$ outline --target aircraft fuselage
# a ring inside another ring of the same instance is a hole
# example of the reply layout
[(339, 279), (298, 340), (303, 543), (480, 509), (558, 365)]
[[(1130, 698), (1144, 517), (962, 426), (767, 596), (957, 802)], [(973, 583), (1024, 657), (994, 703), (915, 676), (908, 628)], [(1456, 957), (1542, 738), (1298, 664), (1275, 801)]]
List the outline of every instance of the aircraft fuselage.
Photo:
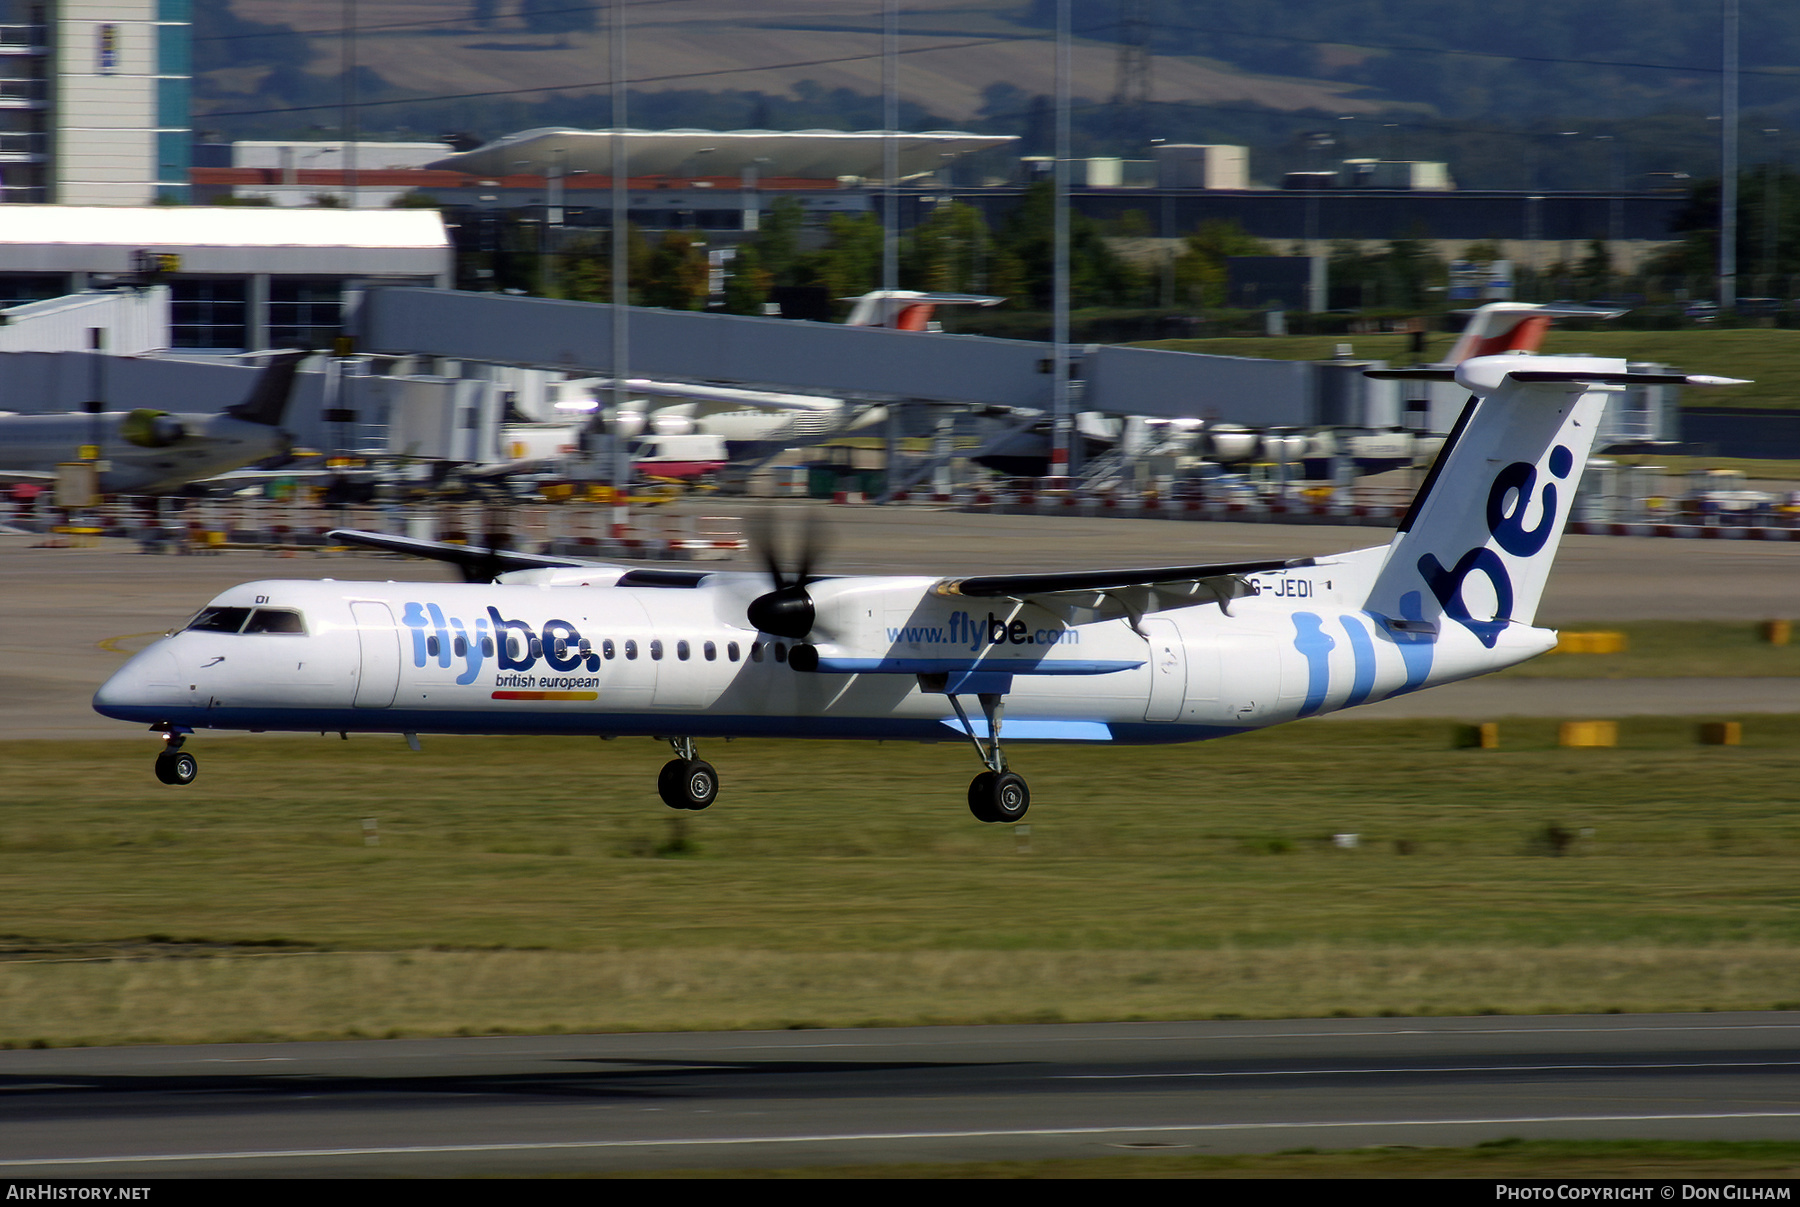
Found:
[(745, 603), (767, 586), (757, 574), (716, 574), (690, 586), (606, 586), (621, 570), (532, 572), (555, 582), (481, 585), (278, 581), (244, 584), (219, 595), (201, 615), (220, 610), (215, 624), (176, 632), (135, 656), (96, 694), (95, 707), (110, 717), (189, 729), (546, 734), (736, 736), (957, 740), (965, 734), (945, 692), (1005, 694), (1002, 734), (1007, 741), (1162, 743), (1216, 737), (1330, 711), (1509, 666), (1548, 649), (1554, 634), (1517, 624), (1491, 649), (1457, 626), (1429, 635), (1398, 630), (1385, 618), (1338, 601), (1346, 567), (1321, 566), (1255, 576), (1258, 595), (1148, 615), (1081, 622), (1026, 602), (941, 596), (930, 578), (824, 579), (811, 590), (830, 605), (833, 626), (797, 643), (744, 626)]
[[(182, 414), (109, 412), (96, 415), (73, 413), (0, 416), (0, 472), (54, 475), (59, 464), (77, 459), (83, 445), (96, 445), (108, 468), (99, 475), (101, 493), (150, 494), (169, 492), (185, 484), (257, 462), (280, 452), (285, 438), (278, 428), (222, 414)], [(127, 433), (157, 440), (152, 446), (134, 442)]]

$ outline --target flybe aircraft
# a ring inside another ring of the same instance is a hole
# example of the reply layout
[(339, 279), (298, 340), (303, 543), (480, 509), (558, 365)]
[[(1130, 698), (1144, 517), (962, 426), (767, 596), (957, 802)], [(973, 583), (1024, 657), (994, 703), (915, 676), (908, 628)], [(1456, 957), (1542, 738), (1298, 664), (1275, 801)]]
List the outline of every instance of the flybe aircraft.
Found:
[(983, 822), (1017, 822), (1029, 808), (1029, 786), (1007, 758), (1010, 743), (1149, 744), (1216, 738), (1369, 703), (1509, 667), (1551, 649), (1556, 634), (1532, 623), (1607, 396), (1633, 383), (1738, 384), (1728, 379), (1631, 372), (1623, 360), (1502, 351), (1443, 367), (1385, 372), (1454, 381), (1473, 395), (1391, 542), (1330, 557), (964, 577), (827, 577), (768, 558), (767, 574), (618, 566), (340, 530), (342, 540), (441, 558), (461, 565), (466, 584), (254, 581), (221, 593), (184, 628), (134, 656), (95, 695), (98, 712), (147, 725), (166, 741), (155, 770), (164, 783), (191, 783), (198, 767), (185, 741), (204, 729), (401, 733), (515, 734), (654, 737), (674, 747), (657, 785), (663, 801), (678, 809), (706, 809), (719, 789), (717, 772), (697, 755), (698, 741), (739, 736), (968, 741), (983, 767), (968, 788), (968, 807)]
[(245, 399), (217, 413), (171, 413), (151, 408), (138, 408), (127, 412), (34, 414), (0, 414), (0, 481), (55, 482), (58, 464), (74, 459), (82, 445), (93, 445), (107, 468), (100, 474), (99, 489), (102, 494), (159, 494), (283, 453), (291, 440), (280, 427), (304, 351), (288, 351), (274, 355)]

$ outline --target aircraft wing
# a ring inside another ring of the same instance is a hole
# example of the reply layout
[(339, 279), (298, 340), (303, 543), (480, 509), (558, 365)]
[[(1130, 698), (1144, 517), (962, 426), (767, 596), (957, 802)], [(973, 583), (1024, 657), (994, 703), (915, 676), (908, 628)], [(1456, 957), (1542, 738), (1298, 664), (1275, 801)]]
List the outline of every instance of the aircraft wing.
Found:
[(54, 484), (57, 479), (57, 473), (15, 470), (0, 471), (0, 483)]
[(934, 587), (936, 594), (983, 598), (1009, 598), (1029, 603), (1077, 621), (1129, 616), (1134, 624), (1146, 613), (1217, 602), (1226, 610), (1231, 600), (1257, 593), (1247, 574), (1313, 565), (1313, 558), (1299, 558), (1152, 568), (997, 575), (941, 580)]
[(330, 539), (380, 550), (418, 556), (450, 563), (467, 573), (499, 573), (517, 570), (549, 568), (576, 568), (599, 564), (590, 560), (528, 553), (510, 549), (491, 550), (481, 546), (457, 544), (355, 530), (333, 529), (326, 534)]

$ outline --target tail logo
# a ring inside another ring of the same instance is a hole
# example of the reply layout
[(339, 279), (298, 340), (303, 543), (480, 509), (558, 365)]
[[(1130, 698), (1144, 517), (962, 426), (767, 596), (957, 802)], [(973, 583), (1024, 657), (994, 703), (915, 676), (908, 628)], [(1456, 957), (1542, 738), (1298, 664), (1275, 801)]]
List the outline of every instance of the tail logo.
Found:
[[(1446, 615), (1460, 623), (1490, 649), (1510, 621), (1515, 592), (1504, 560), (1485, 544), (1467, 551), (1447, 570), (1432, 553), (1420, 557), (1417, 568)], [(1554, 482), (1546, 482), (1538, 499), (1542, 511), (1536, 527), (1527, 529), (1524, 521), (1540, 476), (1535, 465), (1514, 461), (1495, 475), (1487, 500), (1485, 518), (1489, 534), (1502, 550), (1516, 557), (1530, 557), (1542, 550), (1557, 529), (1559, 495)], [(1495, 600), (1493, 617), (1484, 619), (1472, 617), (1462, 592), (1468, 576), (1479, 571), (1489, 579)], [(1570, 449), (1559, 445), (1552, 448), (1546, 467), (1555, 479), (1566, 479), (1575, 461)]]

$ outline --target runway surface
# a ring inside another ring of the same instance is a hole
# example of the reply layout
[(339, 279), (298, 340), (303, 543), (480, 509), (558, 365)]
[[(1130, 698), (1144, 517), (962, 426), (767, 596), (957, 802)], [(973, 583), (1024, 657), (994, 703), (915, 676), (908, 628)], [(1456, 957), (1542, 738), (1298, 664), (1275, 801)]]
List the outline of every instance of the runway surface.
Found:
[[(130, 653), (187, 619), (217, 591), (262, 578), (449, 580), (450, 568), (411, 560), (305, 554), (281, 559), (261, 552), (233, 552), (211, 557), (143, 556), (122, 540), (94, 549), (37, 549), (31, 536), (0, 536), (0, 570), (6, 616), (0, 623), (0, 733), (10, 738), (112, 737), (142, 739), (142, 730), (98, 717), (89, 708), (92, 692)], [(1387, 529), (976, 515), (920, 508), (816, 507), (805, 508), (820, 517), (828, 548), (824, 566), (834, 572), (962, 573), (1156, 565), (1318, 554), (1387, 543)], [(1800, 544), (1567, 536), (1538, 617), (1542, 623), (1647, 619), (1753, 620), (1792, 616), (1800, 605)], [(1800, 710), (1800, 683), (1780, 680), (1658, 681), (1587, 683), (1578, 712), (1589, 715)], [(1551, 685), (1517, 682), (1451, 686), (1377, 706), (1388, 714), (1476, 718), (1569, 711), (1569, 683)]]
[(1301, 1020), (462, 1039), (0, 1052), (0, 1177), (347, 1176), (720, 1168), (1093, 1156), (1132, 1152), (1228, 1153), (1380, 1145), (1460, 1146), (1501, 1138), (1791, 1139), (1800, 1127), (1800, 1013)]

